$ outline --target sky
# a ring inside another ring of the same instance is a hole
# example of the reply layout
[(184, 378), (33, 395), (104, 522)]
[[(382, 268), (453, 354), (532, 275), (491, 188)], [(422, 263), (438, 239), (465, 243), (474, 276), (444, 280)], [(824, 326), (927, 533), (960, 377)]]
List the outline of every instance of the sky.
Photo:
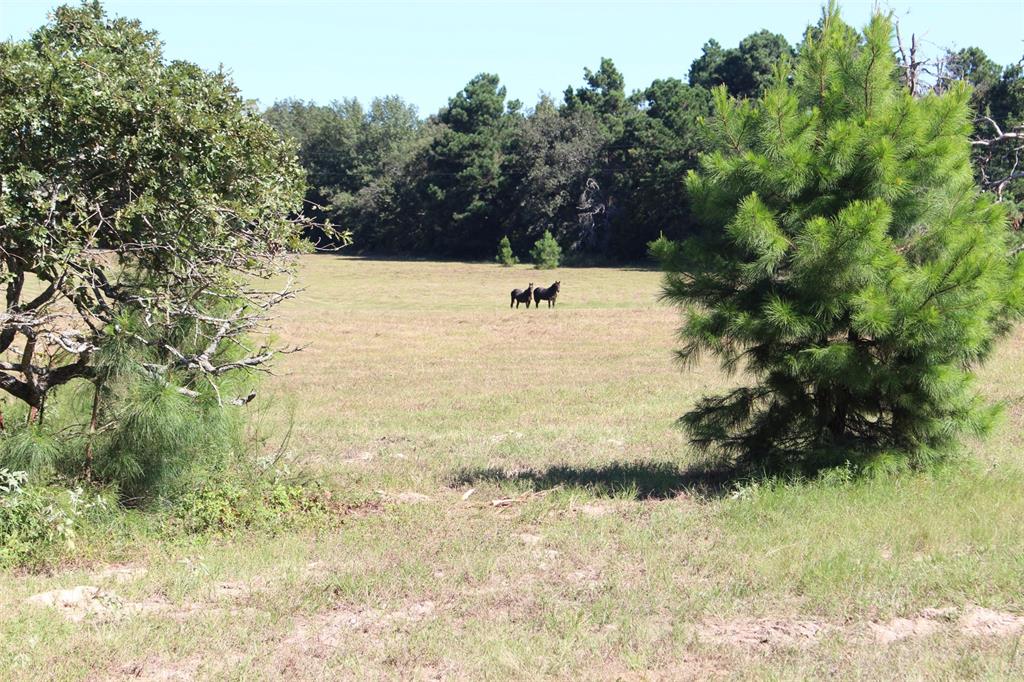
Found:
[[(421, 115), (434, 113), (475, 75), (482, 72), (498, 73), (510, 96), (531, 106), (542, 91), (559, 98), (567, 85), (581, 85), (585, 65), (596, 69), (602, 57), (611, 57), (624, 76), (628, 92), (645, 87), (655, 78), (686, 77), (690, 64), (710, 37), (729, 48), (754, 31), (766, 28), (798, 43), (807, 24), (818, 21), (821, 0), (728, 0), (715, 2), (694, 0), (615, 2), (599, 0), (414, 2), (410, 1), (274, 0), (113, 0), (103, 3), (109, 14), (138, 18), (146, 28), (159, 31), (168, 58), (190, 60), (207, 69), (228, 68), (245, 97), (258, 100), (263, 107), (286, 97), (323, 102), (353, 96), (365, 102), (376, 96), (396, 94), (418, 106)], [(930, 55), (946, 47), (979, 46), (1000, 65), (1018, 62), (1024, 55), (1024, 0), (893, 0), (879, 5), (899, 17), (904, 34), (916, 33)], [(0, 0), (0, 40), (23, 39), (45, 22), (55, 0)], [(845, 20), (859, 27), (867, 22), (876, 1), (848, 0), (841, 3)]]

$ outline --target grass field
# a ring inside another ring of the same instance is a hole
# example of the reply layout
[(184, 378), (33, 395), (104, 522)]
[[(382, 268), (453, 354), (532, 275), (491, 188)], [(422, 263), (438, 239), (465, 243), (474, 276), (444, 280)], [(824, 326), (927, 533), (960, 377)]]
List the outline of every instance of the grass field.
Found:
[[(260, 418), (279, 443), (292, 424), (286, 450), (331, 481), (353, 506), (336, 529), (261, 536), (246, 534), (195, 544), (137, 540), (120, 550), (113, 541), (53, 574), (0, 575), (0, 678), (121, 679), (261, 678), (444, 679), (704, 679), (710, 677), (822, 678), (1018, 678), (1024, 675), (1024, 472), (1019, 454), (1024, 436), (1024, 334), (1007, 340), (980, 378), (984, 392), (1007, 403), (1006, 418), (989, 441), (969, 444), (969, 462), (928, 474), (852, 482), (837, 474), (812, 482), (694, 486), (686, 472), (693, 458), (673, 421), (701, 394), (730, 382), (710, 362), (683, 373), (672, 362), (677, 313), (657, 303), (659, 276), (653, 271), (593, 268), (542, 272), (477, 264), (374, 261), (316, 255), (302, 261), (303, 296), (289, 303), (277, 322), (283, 341), (308, 348), (283, 358), (259, 401)], [(557, 308), (508, 310), (510, 288), (563, 280)], [(62, 609), (25, 601), (33, 594), (88, 585)]]

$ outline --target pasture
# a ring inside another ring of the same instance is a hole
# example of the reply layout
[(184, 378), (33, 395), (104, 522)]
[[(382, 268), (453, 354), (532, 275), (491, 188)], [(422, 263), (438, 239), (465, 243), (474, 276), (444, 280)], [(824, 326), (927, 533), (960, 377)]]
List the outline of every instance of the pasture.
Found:
[[(1007, 403), (1004, 421), (988, 441), (969, 444), (970, 459), (935, 472), (893, 479), (851, 480), (837, 473), (812, 482), (709, 482), (688, 475), (694, 459), (674, 421), (700, 394), (734, 381), (708, 362), (683, 373), (671, 359), (679, 313), (657, 302), (660, 274), (648, 270), (591, 268), (548, 271), (480, 264), (364, 260), (309, 255), (301, 265), (302, 296), (283, 306), (277, 324), (281, 340), (306, 349), (283, 357), (251, 408), (270, 437), (268, 451), (283, 447), (294, 463), (328, 479), (349, 508), (336, 527), (263, 536), (242, 533), (201, 543), (155, 541), (131, 529), (110, 529), (110, 541), (54, 573), (0, 577), (0, 678), (109, 679), (394, 679), (705, 679), (711, 677), (838, 678), (1010, 678), (1024, 675), (1024, 476), (1019, 455), (1024, 437), (1024, 335), (1017, 331), (980, 375), (983, 392)], [(508, 309), (511, 288), (563, 282), (556, 307)], [(33, 594), (79, 586), (100, 589), (53, 609), (25, 601)]]

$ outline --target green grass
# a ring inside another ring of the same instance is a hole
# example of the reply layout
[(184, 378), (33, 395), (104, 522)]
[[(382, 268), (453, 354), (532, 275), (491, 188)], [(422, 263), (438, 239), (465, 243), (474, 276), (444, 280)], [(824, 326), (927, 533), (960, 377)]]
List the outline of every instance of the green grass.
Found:
[[(719, 677), (823, 678), (1014, 678), (1024, 674), (1019, 634), (966, 633), (958, 620), (982, 606), (1008, 617), (1024, 615), (1024, 476), (1019, 457), (1024, 421), (1024, 335), (1007, 339), (978, 382), (987, 395), (1007, 402), (1006, 418), (990, 440), (970, 444), (967, 461), (926, 474), (852, 481), (835, 474), (820, 481), (692, 487), (692, 456), (674, 422), (701, 394), (731, 383), (709, 362), (682, 373), (671, 361), (677, 313), (657, 303), (659, 274), (645, 270), (503, 268), (498, 265), (378, 261), (319, 256), (303, 259), (304, 295), (289, 304), (278, 320), (281, 339), (307, 349), (283, 358), (256, 405), (262, 428), (285, 446), (297, 464), (319, 472), (356, 506), (334, 526), (263, 535), (243, 533), (209, 541), (158, 541), (132, 521), (88, 542), (80, 560), (50, 574), (5, 574), (0, 579), (0, 679), (41, 675), (63, 679), (195, 676), (221, 678), (520, 678), (675, 679)], [(104, 586), (121, 600), (110, 610), (75, 624), (53, 610), (24, 603), (34, 593), (77, 585)], [(956, 607), (927, 634), (881, 644), (871, 626), (941, 607)], [(563, 280), (557, 308), (508, 310), (509, 289)], [(147, 570), (121, 581), (99, 574), (115, 561)], [(817, 636), (801, 636), (801, 624), (812, 623)]]

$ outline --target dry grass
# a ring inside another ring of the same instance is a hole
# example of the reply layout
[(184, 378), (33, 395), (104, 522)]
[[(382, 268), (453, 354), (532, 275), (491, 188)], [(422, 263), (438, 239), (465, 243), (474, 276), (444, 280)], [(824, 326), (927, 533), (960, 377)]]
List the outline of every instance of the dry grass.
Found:
[[(0, 577), (0, 679), (39, 675), (57, 678), (487, 678), (704, 679), (709, 677), (1010, 678), (1024, 675), (1020, 639), (1024, 625), (1024, 474), (1020, 466), (1024, 337), (1009, 339), (982, 377), (982, 390), (1008, 402), (1007, 420), (990, 441), (971, 445), (973, 464), (903, 479), (750, 485), (713, 496), (684, 490), (690, 455), (673, 422), (699, 394), (727, 382), (710, 364), (682, 374), (671, 361), (676, 313), (657, 304), (658, 274), (643, 270), (571, 269), (551, 272), (449, 263), (371, 261), (319, 256), (302, 264), (307, 293), (281, 313), (282, 339), (309, 348), (284, 360), (263, 397), (265, 425), (282, 435), (295, 414), (289, 449), (353, 497), (383, 502), (380, 511), (347, 517), (338, 532), (236, 538), (195, 546), (149, 544), (134, 563), (147, 571), (83, 566), (54, 574)], [(100, 586), (104, 600), (76, 623), (60, 611), (25, 602), (32, 594), (81, 585)], [(563, 281), (558, 308), (508, 310), (511, 287)]]

